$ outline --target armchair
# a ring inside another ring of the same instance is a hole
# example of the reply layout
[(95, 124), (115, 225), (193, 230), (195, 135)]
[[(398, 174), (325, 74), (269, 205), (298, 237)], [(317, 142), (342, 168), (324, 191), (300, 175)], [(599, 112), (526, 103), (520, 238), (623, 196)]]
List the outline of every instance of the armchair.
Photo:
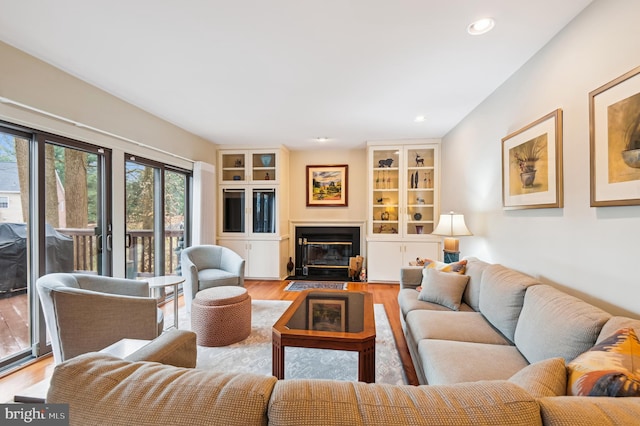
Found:
[(191, 312), (191, 304), (197, 292), (208, 288), (220, 286), (239, 286), (244, 287), (244, 272), (245, 260), (232, 250), (222, 246), (212, 245), (201, 245), (185, 248), (181, 254), (181, 266), (182, 274), (185, 279), (183, 286), (185, 304), (187, 312)]
[(39, 278), (36, 283), (37, 288), (44, 312), (46, 325), (50, 335), (54, 359), (56, 364), (81, 354), (100, 350), (124, 338), (151, 340), (157, 337), (162, 333), (164, 321), (162, 311), (158, 309), (156, 299), (149, 296), (148, 282), (92, 275), (63, 273), (52, 273)]

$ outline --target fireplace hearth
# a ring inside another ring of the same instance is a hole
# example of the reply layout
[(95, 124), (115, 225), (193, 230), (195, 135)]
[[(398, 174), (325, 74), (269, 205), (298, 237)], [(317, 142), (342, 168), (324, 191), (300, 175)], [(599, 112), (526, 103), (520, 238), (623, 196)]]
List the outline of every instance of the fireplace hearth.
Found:
[(344, 280), (348, 279), (349, 258), (360, 254), (360, 228), (349, 226), (296, 226), (295, 231), (295, 267), (294, 274), (288, 279), (323, 280)]

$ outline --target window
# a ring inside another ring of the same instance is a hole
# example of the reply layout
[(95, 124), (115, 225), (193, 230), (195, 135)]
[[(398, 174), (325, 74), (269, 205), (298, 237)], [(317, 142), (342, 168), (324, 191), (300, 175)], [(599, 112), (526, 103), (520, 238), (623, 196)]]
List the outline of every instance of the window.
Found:
[(4, 196), (0, 196), (0, 208), (4, 209), (8, 209), (9, 207), (9, 201), (8, 197)]

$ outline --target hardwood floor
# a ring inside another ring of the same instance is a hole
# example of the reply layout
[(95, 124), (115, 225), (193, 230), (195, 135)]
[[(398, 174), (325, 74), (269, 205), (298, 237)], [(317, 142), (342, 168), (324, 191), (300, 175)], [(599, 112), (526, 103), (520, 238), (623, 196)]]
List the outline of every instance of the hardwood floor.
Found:
[[(368, 291), (373, 294), (373, 302), (384, 305), (386, 313), (390, 323), (408, 383), (412, 385), (418, 385), (417, 379), (402, 330), (399, 315), (399, 309), (397, 298), (399, 286), (395, 284), (351, 283), (350, 281), (348, 288), (352, 290)], [(29, 364), (18, 370), (0, 378), (0, 403), (13, 401), (13, 395), (51, 375), (54, 367), (52, 356), (48, 356)], [(268, 281), (246, 280), (244, 285), (253, 299), (262, 300), (294, 300), (298, 293), (283, 291), (289, 281)], [(173, 307), (170, 302), (164, 306), (166, 313), (172, 312)], [(180, 300), (180, 307), (185, 306), (181, 295)]]

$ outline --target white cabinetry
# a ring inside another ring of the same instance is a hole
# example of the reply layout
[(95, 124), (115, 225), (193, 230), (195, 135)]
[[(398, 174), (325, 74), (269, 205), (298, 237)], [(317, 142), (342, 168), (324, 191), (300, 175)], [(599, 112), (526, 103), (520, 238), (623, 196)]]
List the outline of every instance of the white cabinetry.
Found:
[(288, 164), (288, 151), (283, 148), (267, 150), (232, 150), (220, 149), (218, 157), (220, 167), (219, 206), (218, 243), (235, 251), (245, 259), (245, 274), (246, 278), (267, 279), (283, 279), (286, 275), (286, 263), (288, 259), (288, 231), (289, 193), (288, 180), (284, 178)]
[(245, 259), (245, 276), (252, 278), (275, 279), (281, 279), (286, 273), (287, 252), (288, 241), (284, 239), (276, 240), (238, 239), (224, 238), (219, 240), (220, 244), (233, 250)]
[(368, 277), (369, 281), (395, 282), (399, 281), (401, 267), (406, 266), (417, 257), (440, 258), (440, 238), (429, 234), (435, 229), (435, 222), (439, 216), (439, 192), (440, 174), (439, 165), (440, 147), (439, 140), (407, 142), (399, 141), (368, 145), (367, 155), (368, 161), (368, 211), (367, 252)]
[(410, 261), (415, 261), (417, 257), (436, 259), (440, 256), (439, 242), (405, 242), (383, 241), (369, 241), (368, 246), (367, 257), (368, 273), (369, 281), (392, 282), (399, 281), (400, 268), (404, 266), (408, 266)]

